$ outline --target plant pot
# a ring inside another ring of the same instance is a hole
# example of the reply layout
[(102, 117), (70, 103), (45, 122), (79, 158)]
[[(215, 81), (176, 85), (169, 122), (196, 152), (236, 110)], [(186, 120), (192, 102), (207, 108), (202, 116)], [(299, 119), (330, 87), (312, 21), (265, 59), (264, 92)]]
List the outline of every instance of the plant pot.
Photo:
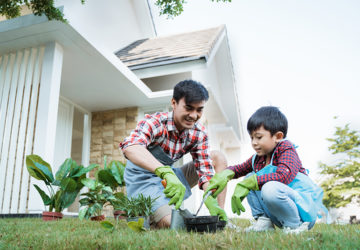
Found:
[(114, 213), (114, 218), (117, 219), (125, 219), (127, 218), (126, 213), (125, 211), (119, 210), (114, 210), (113, 215)]
[(186, 226), (186, 228), (188, 232), (192, 231), (199, 232), (216, 232), (217, 226), (218, 220), (219, 222), (218, 216), (199, 216), (195, 217), (192, 217), (184, 218), (184, 222)]
[(105, 220), (105, 215), (100, 215), (98, 216), (94, 216), (90, 217), (91, 221), (101, 221)]
[(132, 221), (137, 221), (140, 219), (138, 218), (142, 218), (144, 219), (144, 223), (143, 227), (147, 229), (150, 229), (150, 217), (140, 216), (136, 217), (128, 217), (126, 218), (127, 222)]
[(49, 221), (58, 220), (63, 218), (63, 214), (59, 212), (45, 212), (45, 210), (42, 214), (42, 220), (45, 221)]
[(217, 224), (217, 230), (223, 230), (225, 227), (227, 223), (227, 221), (225, 221), (219, 220)]

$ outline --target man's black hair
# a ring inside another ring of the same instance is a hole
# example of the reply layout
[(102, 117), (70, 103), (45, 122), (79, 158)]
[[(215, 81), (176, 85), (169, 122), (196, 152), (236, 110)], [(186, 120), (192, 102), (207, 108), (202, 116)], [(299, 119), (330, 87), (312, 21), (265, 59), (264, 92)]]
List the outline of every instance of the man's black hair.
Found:
[(287, 134), (288, 124), (287, 118), (285, 116), (277, 107), (271, 106), (265, 106), (260, 108), (252, 115), (248, 121), (247, 125), (247, 129), (249, 133), (250, 134), (262, 126), (273, 135), (279, 131), (283, 133), (285, 138)]
[(185, 102), (186, 104), (197, 103), (202, 101), (206, 101), (210, 98), (208, 92), (204, 86), (200, 83), (196, 81), (192, 80), (185, 80), (180, 82), (174, 87), (173, 96), (173, 97), (178, 104), (179, 100), (185, 97)]

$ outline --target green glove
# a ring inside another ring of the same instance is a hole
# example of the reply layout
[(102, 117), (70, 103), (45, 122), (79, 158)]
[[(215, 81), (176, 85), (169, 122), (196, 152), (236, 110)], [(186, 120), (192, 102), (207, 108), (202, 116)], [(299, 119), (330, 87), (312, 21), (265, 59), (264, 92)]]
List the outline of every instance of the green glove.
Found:
[(216, 191), (211, 195), (216, 198), (217, 197), (219, 193), (221, 193), (226, 186), (228, 181), (232, 179), (235, 174), (232, 170), (228, 169), (225, 170), (219, 173), (217, 173), (210, 179), (208, 187), (205, 191), (204, 194), (205, 195), (209, 190), (216, 189)]
[(210, 195), (204, 202), (209, 211), (212, 216), (216, 216), (217, 215), (219, 216), (219, 220), (226, 221), (228, 220), (225, 212), (218, 204), (217, 200), (211, 195)]
[(175, 209), (179, 209), (183, 200), (185, 193), (186, 188), (185, 187), (181, 182), (173, 171), (170, 166), (162, 166), (155, 169), (155, 174), (161, 178), (166, 180), (166, 189), (165, 187), (164, 193), (167, 198), (171, 198), (168, 205), (175, 204)]
[(255, 174), (246, 178), (242, 181), (240, 182), (236, 185), (234, 193), (231, 200), (231, 205), (233, 213), (239, 214), (240, 216), (241, 212), (245, 212), (245, 208), (242, 204), (243, 199), (247, 196), (250, 190), (259, 190), (258, 184), (257, 181), (257, 175)]

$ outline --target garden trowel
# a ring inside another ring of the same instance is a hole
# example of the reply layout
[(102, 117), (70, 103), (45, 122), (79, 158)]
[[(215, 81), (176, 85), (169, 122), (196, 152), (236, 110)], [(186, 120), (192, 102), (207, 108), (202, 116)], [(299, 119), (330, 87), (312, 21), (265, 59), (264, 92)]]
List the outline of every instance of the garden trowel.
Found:
[(196, 213), (195, 216), (195, 218), (198, 214), (206, 199), (213, 193), (212, 190), (209, 190), (205, 195), (201, 203), (199, 208)]

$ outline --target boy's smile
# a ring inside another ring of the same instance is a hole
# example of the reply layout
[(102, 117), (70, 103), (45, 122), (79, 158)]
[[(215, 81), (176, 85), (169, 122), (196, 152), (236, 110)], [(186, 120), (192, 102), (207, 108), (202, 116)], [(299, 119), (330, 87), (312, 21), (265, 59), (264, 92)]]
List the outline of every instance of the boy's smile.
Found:
[(280, 142), (283, 138), (283, 134), (282, 132), (278, 132), (273, 135), (271, 135), (270, 131), (266, 130), (262, 125), (261, 127), (255, 130), (250, 134), (252, 145), (258, 156), (270, 156), (271, 158), (271, 154), (275, 148), (278, 142)]

